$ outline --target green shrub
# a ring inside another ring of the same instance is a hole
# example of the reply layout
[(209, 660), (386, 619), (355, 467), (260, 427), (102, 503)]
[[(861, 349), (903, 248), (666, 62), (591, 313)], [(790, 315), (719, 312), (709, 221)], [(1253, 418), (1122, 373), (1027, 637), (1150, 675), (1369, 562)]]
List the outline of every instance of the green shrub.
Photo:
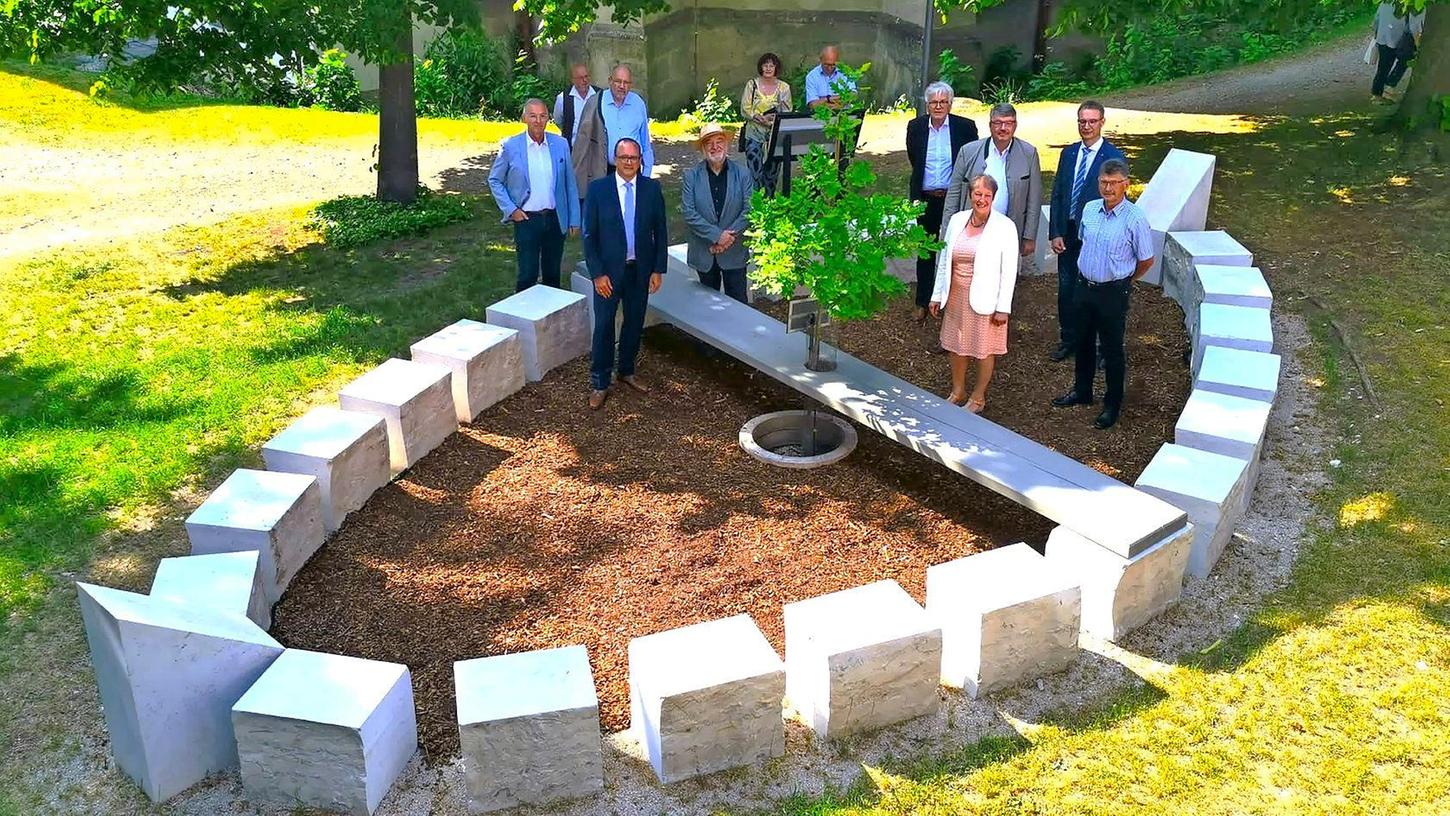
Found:
[(938, 79), (946, 83), (952, 87), (954, 94), (964, 96), (974, 94), (977, 90), (977, 84), (974, 67), (970, 64), (962, 63), (951, 49), (943, 49), (938, 56)]
[(352, 70), (345, 62), (346, 53), (336, 49), (330, 49), (323, 53), (317, 64), (307, 69), (303, 86), (308, 104), (334, 111), (357, 111), (363, 106), (359, 81)]
[(415, 68), (415, 95), (419, 115), (464, 118), (478, 115), (513, 118), (518, 111), (509, 109), (512, 98), (510, 60), (500, 43), (483, 32), (469, 29), (457, 29), (445, 33), (430, 44)]
[(681, 118), (691, 132), (698, 132), (701, 126), (710, 122), (729, 123), (740, 122), (741, 118), (735, 110), (733, 101), (719, 92), (717, 79), (711, 78), (708, 82), (703, 96), (695, 102), (693, 109), (684, 112)]
[(328, 244), (342, 248), (353, 247), (379, 240), (420, 235), (434, 229), (471, 218), (474, 213), (468, 202), (459, 196), (439, 194), (420, 186), (418, 197), (412, 204), (406, 205), (381, 201), (371, 196), (343, 196), (315, 206), (308, 225), (319, 231)]
[(1093, 89), (1091, 84), (1081, 79), (1074, 79), (1067, 65), (1061, 61), (1046, 64), (1040, 73), (1030, 78), (1022, 89), (1021, 96), (1026, 99), (1035, 100), (1067, 100), (1080, 98), (1089, 95)]

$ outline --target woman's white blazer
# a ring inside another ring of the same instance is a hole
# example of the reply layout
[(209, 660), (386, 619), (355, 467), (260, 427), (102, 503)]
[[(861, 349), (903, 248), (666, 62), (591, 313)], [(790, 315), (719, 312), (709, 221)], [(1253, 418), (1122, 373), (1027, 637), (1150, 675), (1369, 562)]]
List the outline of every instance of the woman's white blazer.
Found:
[[(969, 304), (973, 312), (983, 315), (990, 315), (995, 312), (1010, 313), (1020, 254), (1019, 241), (1016, 226), (1008, 216), (993, 210), (978, 241), (972, 282), (969, 291)], [(967, 223), (972, 214), (971, 210), (962, 210), (953, 215), (944, 234), (946, 244), (938, 254), (936, 276), (931, 302), (945, 305), (952, 281), (951, 266), (952, 250), (957, 240), (964, 240)]]

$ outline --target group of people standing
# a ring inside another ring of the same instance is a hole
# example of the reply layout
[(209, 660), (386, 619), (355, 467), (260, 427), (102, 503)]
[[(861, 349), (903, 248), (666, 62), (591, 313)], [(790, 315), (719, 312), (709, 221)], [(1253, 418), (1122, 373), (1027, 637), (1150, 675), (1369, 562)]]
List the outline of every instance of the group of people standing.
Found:
[[(925, 320), (928, 313), (942, 319), (938, 351), (950, 355), (952, 385), (947, 399), (975, 413), (984, 409), (996, 358), (1007, 352), (1007, 329), (1018, 266), (1035, 253), (1043, 192), (1037, 148), (1016, 136), (1018, 114), (1011, 104), (998, 104), (989, 111), (989, 135), (979, 138), (974, 122), (951, 113), (953, 90), (939, 81), (925, 89), (927, 112), (908, 123), (905, 146), (912, 169), (908, 194), (926, 207), (918, 223), (945, 243), (937, 256), (917, 260), (916, 320)], [(1055, 361), (1076, 357), (1073, 388), (1052, 402), (1058, 408), (1094, 403), (1094, 380), (1101, 354), (1106, 383), (1103, 408), (1092, 424), (1102, 430), (1117, 423), (1124, 397), (1125, 365), (1124, 340), (1131, 284), (1151, 269), (1155, 247), (1146, 217), (1126, 196), (1128, 169), (1124, 153), (1101, 137), (1106, 113), (1101, 104), (1087, 100), (1076, 109), (1079, 140), (1062, 151), (1050, 196), (1049, 240), (1058, 260), (1058, 345), (1047, 354)], [(975, 359), (977, 372), (970, 392), (967, 387), (968, 368)]]
[[(488, 180), (504, 221), (514, 227), (520, 291), (539, 282), (559, 287), (564, 237), (582, 232), (583, 255), (595, 289), (589, 408), (603, 408), (614, 379), (639, 392), (649, 391), (635, 370), (648, 296), (657, 291), (667, 270), (668, 216), (662, 188), (652, 177), (654, 161), (646, 102), (633, 91), (629, 66), (614, 67), (606, 90), (591, 86), (587, 66), (575, 65), (570, 88), (557, 96), (552, 111), (538, 98), (524, 104), (525, 132), (504, 142)], [(925, 90), (927, 113), (910, 121), (906, 131), (910, 198), (926, 203), (919, 223), (946, 246), (917, 263), (916, 320), (941, 317), (940, 349), (952, 359), (950, 401), (976, 413), (984, 409), (996, 357), (1006, 353), (1009, 316), (1019, 264), (1035, 252), (1043, 192), (1037, 149), (1017, 136), (1017, 111), (1008, 103), (991, 108), (987, 136), (979, 138), (975, 122), (951, 113), (953, 89), (938, 81)], [(1052, 403), (1062, 407), (1092, 403), (1098, 355), (1102, 357), (1107, 390), (1094, 426), (1107, 429), (1117, 422), (1124, 395), (1124, 335), (1131, 283), (1152, 267), (1154, 247), (1146, 217), (1126, 196), (1129, 169), (1122, 152), (1102, 138), (1105, 108), (1089, 100), (1077, 108), (1078, 141), (1062, 152), (1050, 197), (1049, 239), (1058, 259), (1059, 344), (1049, 354), (1057, 362), (1076, 356), (1073, 388)], [(744, 238), (750, 199), (757, 187), (773, 192), (777, 168), (765, 152), (774, 117), (793, 108), (779, 57), (766, 52), (757, 61), (757, 74), (741, 91), (743, 165), (728, 158), (736, 134), (715, 122), (704, 125), (695, 143), (702, 159), (682, 174), (680, 212), (689, 230), (687, 262), (703, 284), (745, 303), (749, 254)], [(839, 91), (854, 84), (838, 70), (839, 48), (827, 46), (805, 80), (808, 107), (840, 105)], [(978, 373), (969, 392), (966, 377), (973, 359)], [(551, 117), (562, 135), (546, 132)], [(624, 315), (616, 337), (616, 315)]]

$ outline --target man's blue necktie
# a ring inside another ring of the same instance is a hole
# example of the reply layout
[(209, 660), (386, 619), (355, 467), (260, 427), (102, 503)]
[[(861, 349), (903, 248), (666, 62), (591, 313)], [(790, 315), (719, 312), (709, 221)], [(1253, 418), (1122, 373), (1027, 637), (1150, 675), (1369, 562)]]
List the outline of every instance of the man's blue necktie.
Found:
[(1072, 188), (1071, 211), (1074, 215), (1080, 214), (1083, 188), (1086, 180), (1088, 167), (1091, 163), (1089, 157), (1091, 152), (1080, 146), (1079, 151), (1079, 165)]
[(626, 256), (627, 260), (635, 259), (635, 205), (633, 183), (627, 180), (624, 184), (624, 202), (623, 215), (626, 244)]

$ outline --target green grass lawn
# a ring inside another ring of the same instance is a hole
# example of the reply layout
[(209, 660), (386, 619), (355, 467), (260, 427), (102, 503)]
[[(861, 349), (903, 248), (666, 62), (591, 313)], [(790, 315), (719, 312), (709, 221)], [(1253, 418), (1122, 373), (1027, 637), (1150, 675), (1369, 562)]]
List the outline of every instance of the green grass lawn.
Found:
[[(1450, 422), (1450, 301), (1450, 189), (1443, 165), (1379, 132), (1382, 113), (1358, 111), (1312, 121), (1277, 121), (1213, 132), (1145, 127), (1114, 138), (1151, 167), (1171, 145), (1219, 155), (1212, 219), (1255, 250), (1283, 308), (1306, 316), (1316, 338), (1307, 355), (1323, 396), (1322, 419), (1337, 433), (1331, 486), (1314, 497), (1325, 522), (1312, 530), (1291, 584), (1217, 648), (1183, 661), (1100, 711), (1065, 713), (1013, 739), (995, 738), (865, 769), (856, 786), (831, 796), (790, 800), (779, 811), (792, 814), (923, 813), (1061, 814), (1450, 813)], [(302, 224), (306, 209), (262, 210), (212, 226), (136, 236), (131, 240), (0, 263), (0, 535), (0, 767), (0, 812), (35, 813), (44, 796), (24, 774), (80, 751), (71, 687), (90, 684), (68, 579), (144, 583), (158, 555), (174, 554), (185, 540), (178, 519), (234, 467), (257, 464), (259, 444), (312, 404), (331, 401), (340, 384), (453, 319), (481, 316), (485, 305), (512, 290), (513, 249), (488, 200), (470, 199), (476, 218), (423, 237), (344, 251), (322, 246)], [(79, 146), (122, 136), (175, 142), (231, 138), (238, 127), (273, 134), (278, 141), (333, 138), (367, 117), (238, 107), (96, 105), (54, 85), (0, 71), (0, 135)], [(1364, 363), (1381, 406), (1353, 397), (1359, 379), (1334, 322)]]

